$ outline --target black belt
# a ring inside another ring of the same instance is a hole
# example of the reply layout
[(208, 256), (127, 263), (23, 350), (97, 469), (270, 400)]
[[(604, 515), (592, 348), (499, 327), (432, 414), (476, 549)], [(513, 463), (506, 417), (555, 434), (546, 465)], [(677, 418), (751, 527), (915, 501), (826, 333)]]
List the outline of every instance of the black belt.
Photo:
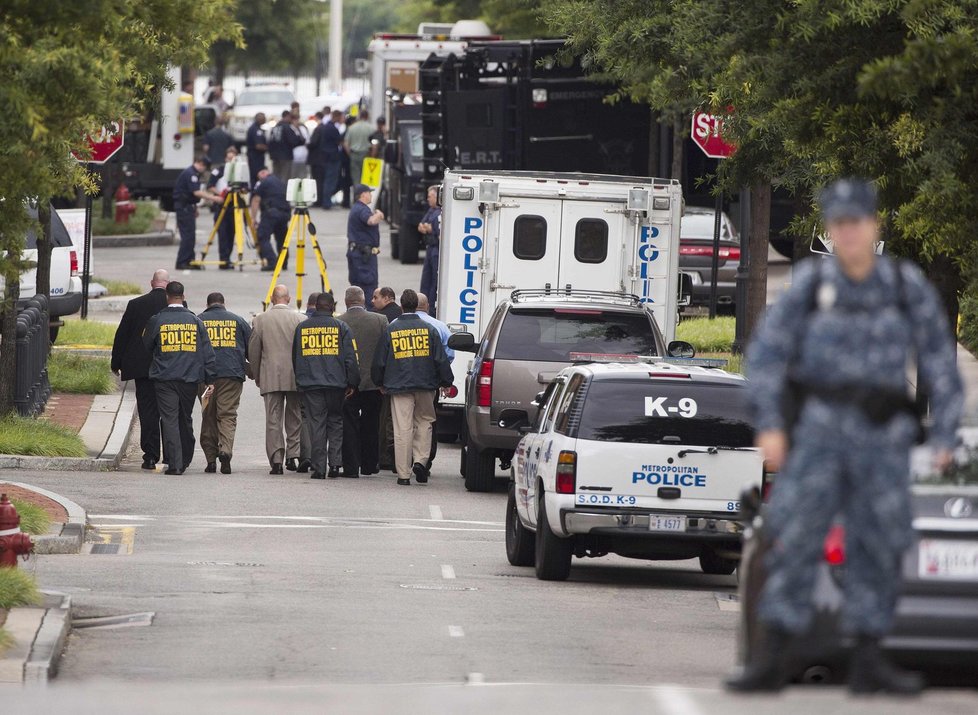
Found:
[(811, 396), (833, 404), (854, 406), (860, 409), (869, 420), (875, 424), (884, 424), (900, 414), (909, 414), (921, 421), (924, 415), (921, 407), (904, 392), (891, 389), (849, 385), (829, 386), (812, 385), (789, 380), (788, 389), (792, 394), (799, 414), (805, 398)]

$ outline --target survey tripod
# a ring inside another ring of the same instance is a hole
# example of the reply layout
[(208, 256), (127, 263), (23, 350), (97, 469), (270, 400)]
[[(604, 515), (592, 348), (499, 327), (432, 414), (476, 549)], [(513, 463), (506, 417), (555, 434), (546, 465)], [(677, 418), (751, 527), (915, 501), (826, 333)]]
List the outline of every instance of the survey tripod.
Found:
[(271, 302), (272, 294), (277, 284), (292, 241), (296, 238), (296, 255), (294, 264), (296, 280), (296, 307), (301, 309), (303, 294), (303, 280), (305, 276), (305, 254), (307, 233), (310, 239), (321, 281), (321, 292), (331, 292), (326, 263), (316, 237), (316, 226), (311, 222), (307, 205), (302, 202), (294, 207), (285, 238), (279, 253), (271, 280), (263, 305), (265, 311)]
[[(210, 233), (206, 244), (199, 260), (191, 261), (192, 265), (204, 266), (210, 264), (224, 265), (224, 260), (207, 260), (207, 256), (218, 233), (229, 207), (233, 213), (234, 239), (234, 245), (237, 251), (237, 261), (229, 260), (225, 262), (231, 266), (237, 266), (240, 271), (246, 263), (257, 264), (261, 263), (260, 253), (256, 238), (257, 232), (251, 218), (244, 195), (248, 190), (246, 185), (234, 185), (229, 188), (218, 216)], [(249, 247), (255, 248), (259, 253), (258, 258), (245, 262), (244, 257), (244, 252), (246, 240)], [(250, 231), (250, 236), (246, 235), (245, 227)]]

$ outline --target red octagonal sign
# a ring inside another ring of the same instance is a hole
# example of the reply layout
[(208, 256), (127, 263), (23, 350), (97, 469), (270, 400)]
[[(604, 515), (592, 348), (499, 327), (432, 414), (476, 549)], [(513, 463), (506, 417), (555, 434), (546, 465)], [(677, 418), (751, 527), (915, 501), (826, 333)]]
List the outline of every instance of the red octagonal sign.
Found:
[[(94, 164), (103, 164), (107, 161), (121, 149), (124, 143), (124, 126), (120, 120), (103, 127), (97, 135), (88, 135), (87, 140), (91, 150), (91, 157), (88, 162)], [(87, 161), (76, 153), (76, 158), (82, 161)]]
[(704, 153), (707, 157), (721, 159), (730, 157), (735, 152), (735, 147), (722, 138), (722, 129), (723, 117), (703, 112), (693, 114), (691, 136), (694, 142)]

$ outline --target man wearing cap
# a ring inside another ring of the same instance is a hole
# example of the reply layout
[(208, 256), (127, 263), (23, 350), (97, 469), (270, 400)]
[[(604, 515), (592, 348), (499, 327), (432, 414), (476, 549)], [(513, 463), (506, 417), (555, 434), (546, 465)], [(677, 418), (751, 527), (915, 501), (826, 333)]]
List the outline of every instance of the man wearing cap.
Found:
[(201, 185), (200, 176), (211, 167), (211, 161), (203, 155), (196, 159), (192, 165), (181, 172), (173, 187), (173, 201), (180, 241), (176, 263), (176, 270), (200, 269), (199, 265), (193, 263), (195, 258), (197, 203), (202, 199), (213, 204), (220, 200)]
[(776, 691), (787, 682), (782, 653), (812, 628), (812, 592), (825, 535), (839, 515), (845, 524), (847, 569), (844, 574), (843, 629), (855, 644), (849, 667), (849, 690), (855, 694), (878, 692), (913, 694), (922, 688), (920, 676), (898, 670), (881, 656), (879, 643), (892, 627), (903, 552), (911, 541), (911, 505), (908, 485), (909, 451), (920, 433), (920, 420), (906, 387), (908, 358), (915, 356), (923, 386), (931, 401), (933, 422), (928, 435), (938, 470), (948, 466), (962, 407), (961, 381), (955, 363), (955, 344), (938, 296), (917, 266), (874, 254), (879, 235), (875, 187), (859, 179), (843, 179), (822, 190), (819, 201), (826, 232), (834, 248), (834, 258), (809, 259), (795, 267), (791, 286), (758, 328), (747, 354), (756, 440), (770, 470), (779, 472), (764, 519), (767, 577), (758, 602), (758, 616), (764, 635), (743, 671), (726, 683), (734, 691)]
[(354, 202), (349, 212), (347, 229), (348, 243), (347, 257), (349, 274), (348, 279), (350, 284), (360, 287), (365, 295), (372, 295), (378, 284), (378, 261), (377, 257), (380, 252), (379, 224), (384, 219), (384, 215), (379, 209), (371, 210), (370, 205), (372, 188), (364, 184), (357, 184), (354, 188)]

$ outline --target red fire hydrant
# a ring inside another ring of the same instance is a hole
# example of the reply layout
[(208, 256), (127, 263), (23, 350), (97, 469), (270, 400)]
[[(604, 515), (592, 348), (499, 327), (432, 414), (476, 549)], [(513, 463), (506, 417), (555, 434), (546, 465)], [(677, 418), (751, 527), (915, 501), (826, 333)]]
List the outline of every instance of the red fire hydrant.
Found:
[(7, 567), (17, 568), (17, 556), (29, 554), (33, 551), (33, 543), (29, 535), (20, 531), (20, 517), (12, 503), (8, 499), (5, 492), (0, 497), (0, 568)]
[(131, 199), (130, 192), (124, 183), (119, 186), (114, 195), (115, 203), (115, 222), (119, 224), (127, 224), (131, 215), (135, 213), (136, 209), (135, 203)]

